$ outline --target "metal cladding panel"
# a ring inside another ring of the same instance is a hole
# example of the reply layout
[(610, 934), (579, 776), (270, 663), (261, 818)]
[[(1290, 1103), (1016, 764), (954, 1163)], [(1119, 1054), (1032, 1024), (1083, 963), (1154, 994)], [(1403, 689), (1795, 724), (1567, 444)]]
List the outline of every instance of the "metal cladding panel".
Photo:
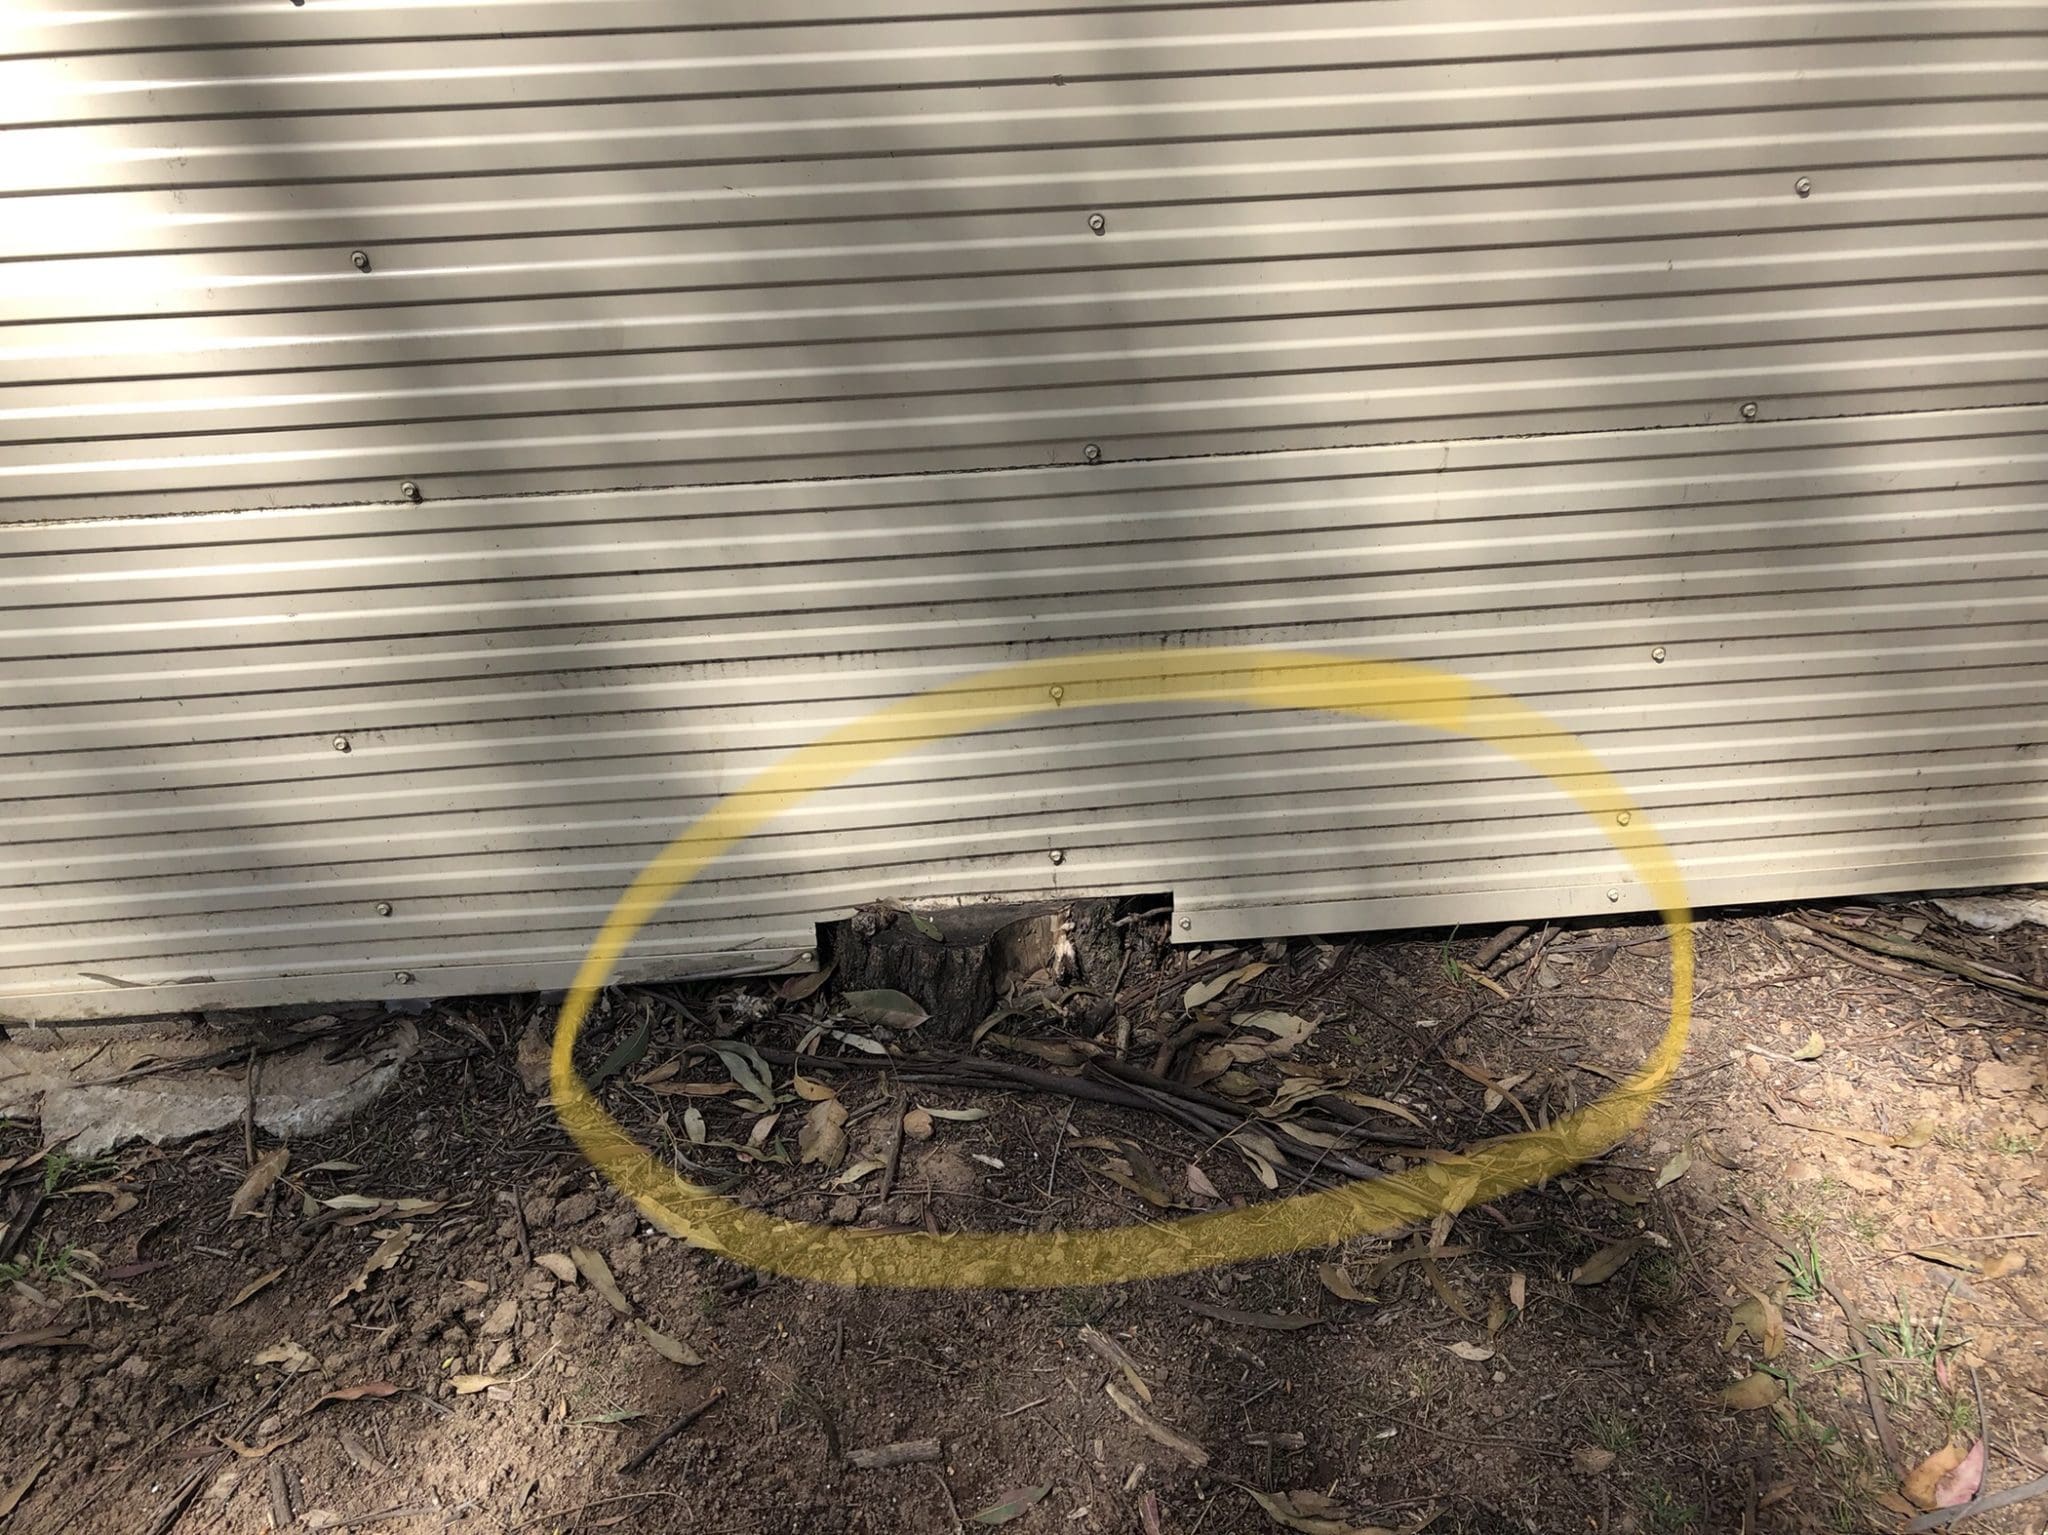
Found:
[[(1703, 902), (2048, 878), (2048, 18), (2036, 0), (1554, 8), (1465, 0), (1180, 5), (961, 0), (903, 15), (875, 0), (730, 0), (678, 10), (646, 0), (135, 4), (26, 0), (0, 27), (0, 1017), (65, 1017), (562, 984), (616, 893), (677, 828), (798, 745), (918, 689), (1008, 661), (1100, 650), (1250, 644), (1421, 659), (1513, 693), (1583, 734), (1674, 844)], [(876, 897), (1168, 892), (1188, 939), (1642, 908), (1602, 830), (1489, 749), (1392, 726), (1192, 705), (1047, 715), (917, 748), (792, 810), (674, 901), (636, 945), (632, 976), (796, 964), (822, 921)]]

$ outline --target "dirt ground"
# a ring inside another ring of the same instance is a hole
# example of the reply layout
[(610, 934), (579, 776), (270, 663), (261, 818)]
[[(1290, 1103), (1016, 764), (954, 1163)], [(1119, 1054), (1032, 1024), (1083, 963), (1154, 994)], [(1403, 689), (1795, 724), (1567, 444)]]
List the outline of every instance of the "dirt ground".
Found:
[[(16, 1230), (0, 1329), (0, 1531), (137, 1532), (291, 1529), (768, 1532), (1195, 1532), (1900, 1530), (1917, 1510), (1902, 1485), (1932, 1452), (1984, 1445), (1984, 1493), (2048, 1473), (2047, 1008), (1852, 940), (1929, 945), (2048, 988), (2048, 931), (1973, 932), (1921, 901), (1819, 911), (1833, 938), (1786, 912), (1727, 914), (1699, 924), (1698, 1016), (1679, 1078), (1640, 1130), (1598, 1161), (1413, 1230), (1172, 1279), (1085, 1290), (914, 1293), (850, 1290), (766, 1277), (654, 1230), (592, 1172), (526, 1082), (553, 1011), (533, 997), (443, 1004), (413, 1019), (342, 1018), (354, 1047), (391, 1022), (423, 1037), (397, 1088), (358, 1123), (291, 1148), (280, 1178), (254, 1188), (243, 1130), (78, 1160), (19, 1123), (0, 1126), (0, 1212)], [(891, 1030), (886, 1002), (767, 982), (612, 992), (582, 1051), (607, 1107), (654, 1153), (756, 1208), (908, 1242), (924, 1231), (1125, 1225), (1264, 1199), (1545, 1123), (1604, 1094), (1642, 1060), (1666, 1025), (1670, 946), (1659, 927), (1586, 925), (1541, 932), (1483, 971), (1480, 933), (1143, 953), (1108, 999), (1055, 980), (968, 1050), (987, 1062), (1120, 1089), (1140, 1106), (990, 1084), (975, 1065), (938, 1064), (940, 1022)], [(1165, 1099), (1268, 1112), (1232, 1141), (1173, 1117), (1104, 1062), (1148, 1070), (1188, 1026)], [(1974, 1518), (1970, 1531), (2048, 1530), (2045, 1496)], [(862, 1468), (858, 1454), (918, 1440), (902, 1466)], [(1958, 1503), (1978, 1488), (1967, 1459), (1942, 1491)], [(276, 1171), (277, 1147), (256, 1136), (258, 1169)], [(783, 1058), (809, 1041), (801, 1084)]]

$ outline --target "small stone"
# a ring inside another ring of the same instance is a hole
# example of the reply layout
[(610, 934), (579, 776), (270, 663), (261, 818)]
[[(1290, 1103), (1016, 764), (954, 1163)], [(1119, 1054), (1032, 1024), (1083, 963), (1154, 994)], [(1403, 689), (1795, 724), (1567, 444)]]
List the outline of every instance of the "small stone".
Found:
[(829, 1209), (827, 1217), (832, 1223), (841, 1225), (848, 1224), (858, 1219), (861, 1211), (860, 1201), (854, 1195), (841, 1195), (834, 1200)]
[(570, 1226), (582, 1223), (595, 1215), (597, 1208), (596, 1196), (586, 1191), (574, 1194), (560, 1201), (554, 1212), (555, 1225)]
[(544, 1195), (536, 1195), (526, 1200), (523, 1207), (524, 1216), (529, 1225), (548, 1225), (555, 1215), (557, 1203), (554, 1198)]
[(514, 1357), (514, 1346), (508, 1337), (500, 1341), (488, 1360), (484, 1370), (485, 1374), (500, 1374), (512, 1364)]
[(492, 1310), (482, 1323), (481, 1334), (487, 1338), (500, 1338), (510, 1333), (519, 1320), (519, 1309), (517, 1299), (507, 1298)]
[(144, 1356), (139, 1354), (131, 1354), (121, 1362), (116, 1371), (120, 1376), (134, 1380), (145, 1380), (153, 1374), (156, 1368), (155, 1364)]
[(639, 1226), (638, 1213), (628, 1210), (609, 1217), (601, 1224), (600, 1231), (606, 1245), (611, 1246), (624, 1242), (635, 1235)]

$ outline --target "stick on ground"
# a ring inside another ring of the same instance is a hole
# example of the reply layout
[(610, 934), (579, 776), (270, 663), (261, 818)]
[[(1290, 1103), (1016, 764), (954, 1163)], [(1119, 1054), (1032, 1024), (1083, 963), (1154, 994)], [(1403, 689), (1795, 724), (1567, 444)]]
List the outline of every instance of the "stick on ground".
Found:
[(620, 1474), (631, 1474), (637, 1472), (665, 1445), (690, 1427), (727, 1394), (721, 1385), (712, 1389), (705, 1399), (686, 1411), (664, 1429), (647, 1445), (620, 1468)]

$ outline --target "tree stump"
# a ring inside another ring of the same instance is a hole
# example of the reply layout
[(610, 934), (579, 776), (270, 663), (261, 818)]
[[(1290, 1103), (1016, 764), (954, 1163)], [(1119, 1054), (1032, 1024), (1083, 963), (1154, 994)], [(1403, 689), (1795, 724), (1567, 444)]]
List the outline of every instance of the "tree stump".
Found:
[(1106, 1019), (1117, 975), (1123, 935), (1114, 923), (1117, 901), (1085, 900), (1055, 904), (995, 904), (915, 911), (884, 905), (864, 908), (830, 933), (838, 986), (844, 990), (895, 989), (916, 1000), (931, 1016), (922, 1030), (938, 1038), (962, 1038), (1033, 979), (1092, 992), (1093, 1007)]

